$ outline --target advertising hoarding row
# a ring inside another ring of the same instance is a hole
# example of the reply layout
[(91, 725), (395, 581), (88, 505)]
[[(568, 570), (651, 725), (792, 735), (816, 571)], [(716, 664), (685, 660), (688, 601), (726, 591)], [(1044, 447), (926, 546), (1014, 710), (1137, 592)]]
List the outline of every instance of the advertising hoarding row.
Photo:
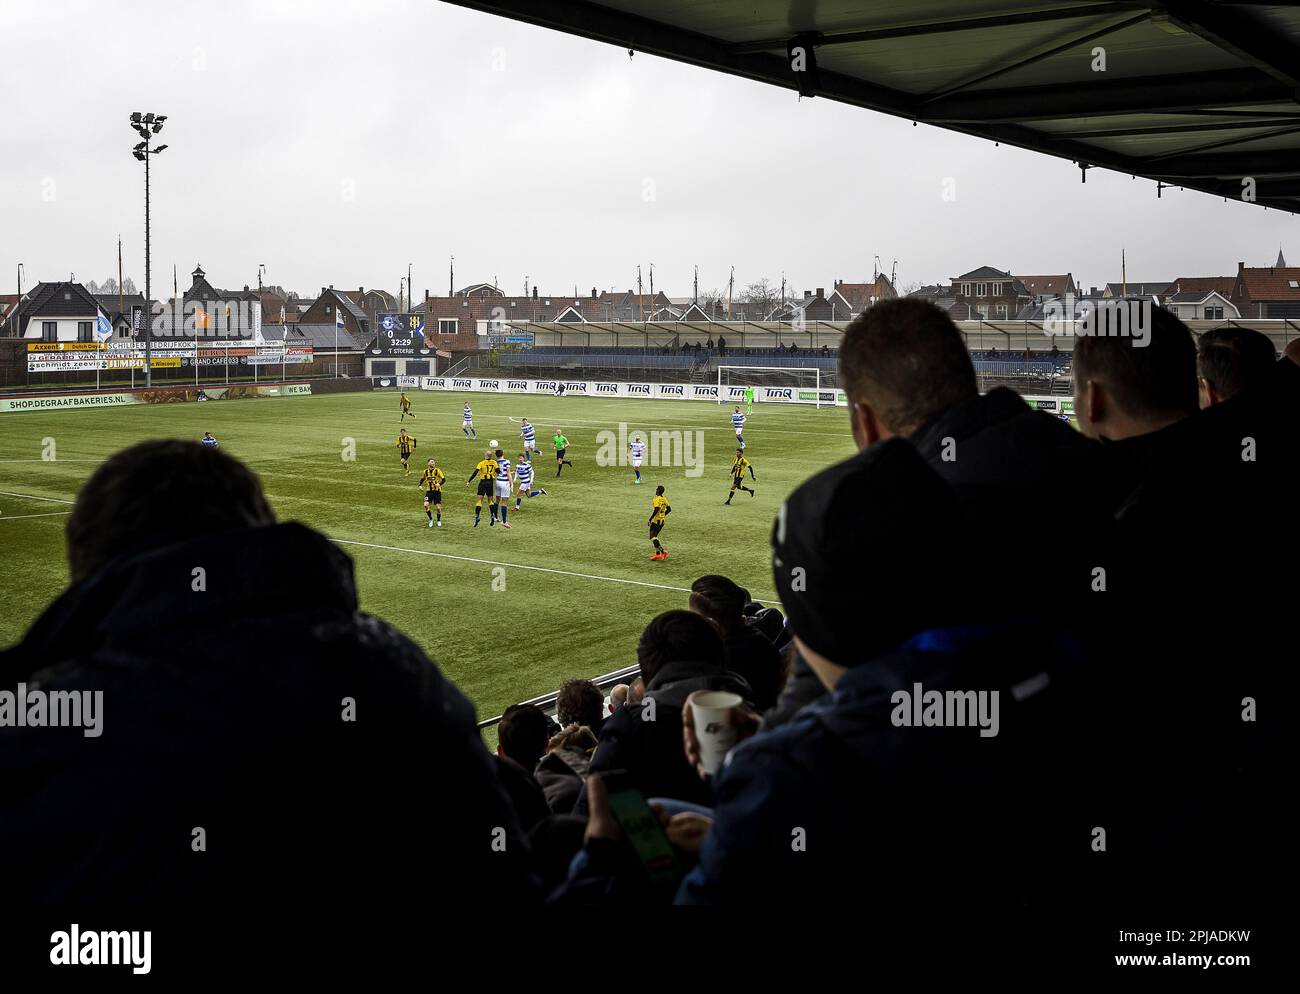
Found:
[[(564, 396), (596, 396), (645, 399), (699, 400), (718, 402), (739, 403), (744, 400), (745, 386), (686, 383), (661, 383), (622, 381), (584, 381), (557, 379), (458, 377), (423, 376), (419, 377), (398, 377), (398, 385), (403, 388), (414, 388), (418, 379), (419, 389), (491, 393), (558, 394), (562, 385)], [(848, 406), (843, 390), (830, 389), (819, 390), (798, 387), (754, 387), (754, 400), (758, 403), (777, 403), (831, 406)]]

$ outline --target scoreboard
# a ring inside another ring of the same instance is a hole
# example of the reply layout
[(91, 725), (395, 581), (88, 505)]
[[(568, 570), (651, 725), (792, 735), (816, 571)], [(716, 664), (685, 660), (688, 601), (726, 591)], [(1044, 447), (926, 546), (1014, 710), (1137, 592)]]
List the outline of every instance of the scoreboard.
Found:
[(427, 346), (424, 334), (425, 324), (424, 315), (419, 313), (407, 314), (381, 314), (378, 318), (377, 338), (370, 350), (372, 354), (393, 357), (429, 356), (433, 350)]

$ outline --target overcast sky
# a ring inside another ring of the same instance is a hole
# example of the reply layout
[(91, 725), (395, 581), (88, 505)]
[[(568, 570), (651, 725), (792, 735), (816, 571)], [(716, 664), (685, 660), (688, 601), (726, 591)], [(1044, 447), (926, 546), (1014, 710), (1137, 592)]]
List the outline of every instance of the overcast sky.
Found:
[[(5, 0), (0, 6), (0, 93), (5, 94), (0, 163), (0, 291), (13, 292), (18, 262), (25, 263), (25, 286), (52, 279), (102, 280), (116, 273), (116, 239), (122, 237), (125, 272), (143, 289), (143, 168), (132, 156), (131, 110), (168, 114), (152, 173), (154, 295), (169, 293), (174, 262), (184, 289), (197, 262), (217, 287), (256, 285), (258, 263), (267, 265), (265, 280), (313, 296), (321, 286), (397, 288), (412, 263), (416, 293), (448, 291), (448, 256), (455, 254), (456, 286), (495, 279), (508, 293), (521, 293), (526, 276), (546, 294), (633, 287), (639, 263), (670, 296), (690, 295), (693, 265), (699, 264), (701, 289), (724, 288), (733, 265), (738, 289), (761, 276), (797, 289), (870, 279), (877, 254), (901, 284), (938, 282), (985, 264), (1025, 275), (1070, 272), (1084, 286), (1118, 280), (1123, 245), (1131, 281), (1235, 273), (1237, 262), (1271, 265), (1281, 242), (1293, 264), (1300, 258), (1300, 221), (1259, 207), (1173, 190), (1156, 199), (1154, 183), (1093, 169), (1085, 186), (1073, 164), (779, 89), (434, 2), (80, 2)], [(955, 180), (956, 202), (940, 197), (945, 177)]]

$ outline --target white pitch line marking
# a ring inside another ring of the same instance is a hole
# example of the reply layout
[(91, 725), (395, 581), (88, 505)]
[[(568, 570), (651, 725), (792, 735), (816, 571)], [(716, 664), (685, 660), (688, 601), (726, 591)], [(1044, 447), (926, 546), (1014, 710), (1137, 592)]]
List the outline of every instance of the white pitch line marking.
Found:
[(0, 491), (0, 495), (53, 502), (69, 504), (75, 504), (73, 500), (45, 497), (34, 495)]
[(61, 511), (59, 512), (47, 512), (32, 514), (6, 516), (0, 513), (0, 522), (5, 521), (50, 516), (62, 516), (71, 514), (73, 511)]
[[(407, 553), (474, 563), (500, 566), (566, 576), (647, 587), (685, 593), (691, 593), (690, 589), (638, 580), (610, 577), (478, 558), (421, 550), (339, 539), (330, 537), (336, 544), (356, 546), (386, 551)], [(754, 598), (758, 603), (777, 604), (778, 601)]]

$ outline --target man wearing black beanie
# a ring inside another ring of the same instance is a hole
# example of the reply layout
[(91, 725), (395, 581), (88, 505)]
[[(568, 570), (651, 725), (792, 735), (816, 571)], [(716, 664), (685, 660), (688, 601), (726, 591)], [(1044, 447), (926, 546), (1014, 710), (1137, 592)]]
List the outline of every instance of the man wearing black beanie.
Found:
[(886, 895), (900, 914), (926, 908), (959, 877), (986, 909), (1032, 903), (1041, 854), (1061, 847), (1059, 805), (1046, 771), (1062, 752), (1053, 742), (1069, 728), (1051, 713), (1068, 653), (1024, 628), (991, 619), (969, 532), (955, 495), (909, 443), (892, 438), (813, 477), (794, 492), (780, 512), (773, 533), (773, 575), (798, 647), (831, 693), (788, 724), (736, 746), (715, 783), (715, 820), (696, 866), (679, 891), (679, 902), (810, 906), (855, 895)]

